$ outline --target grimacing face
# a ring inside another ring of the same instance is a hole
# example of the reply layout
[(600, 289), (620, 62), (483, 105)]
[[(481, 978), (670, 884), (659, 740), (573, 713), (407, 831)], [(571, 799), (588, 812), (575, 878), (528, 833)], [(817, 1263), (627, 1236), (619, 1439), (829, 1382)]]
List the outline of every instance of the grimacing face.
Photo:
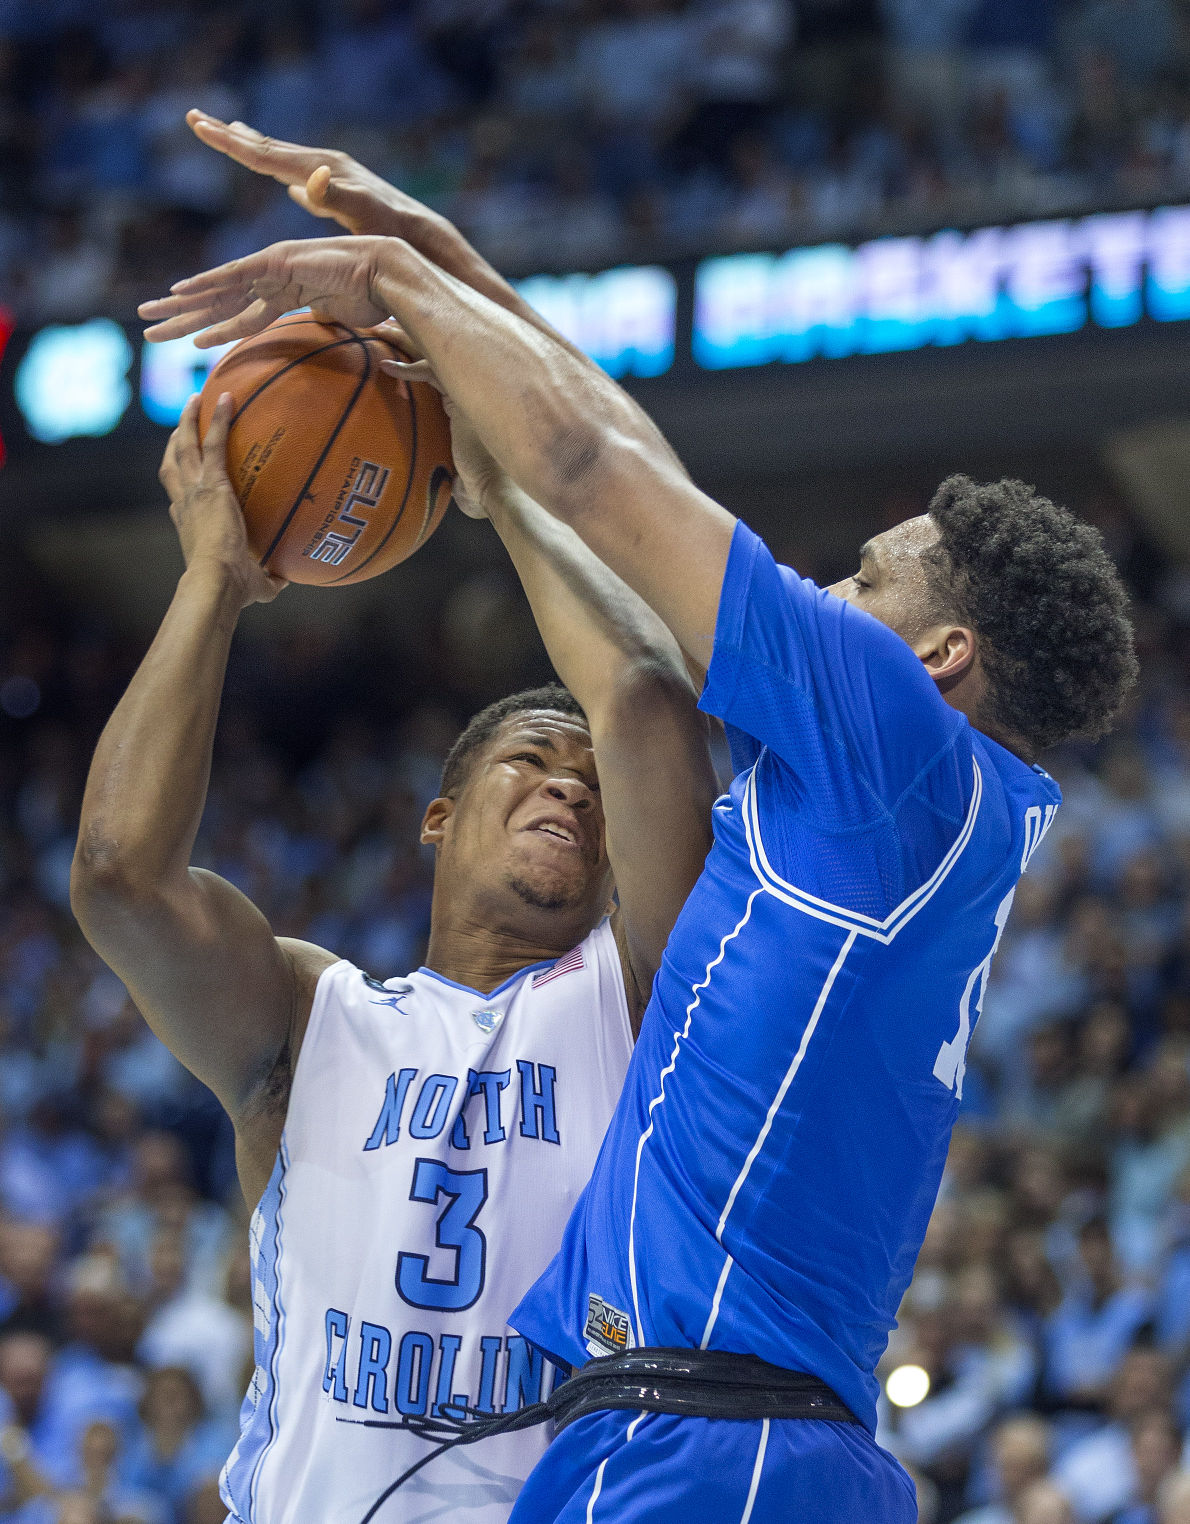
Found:
[(831, 586), (828, 591), (871, 614), (912, 645), (933, 621), (931, 610), (933, 602), (923, 555), (938, 539), (938, 527), (926, 514), (901, 523), (869, 540), (861, 549), (859, 570), (851, 576)]
[(472, 884), (541, 912), (586, 913), (593, 927), (609, 902), (613, 883), (606, 853), (603, 809), (589, 730), (578, 717), (549, 711), (529, 711), (509, 717), (476, 756), (445, 827), (441, 846), (448, 852), (451, 875), (465, 874)]

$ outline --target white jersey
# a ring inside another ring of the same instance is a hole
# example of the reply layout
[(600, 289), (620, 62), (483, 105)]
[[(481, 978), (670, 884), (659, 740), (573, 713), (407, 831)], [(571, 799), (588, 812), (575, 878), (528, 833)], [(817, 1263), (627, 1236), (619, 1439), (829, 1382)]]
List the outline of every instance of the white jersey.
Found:
[[(432, 1445), (407, 1433), (360, 1423), (437, 1413), (448, 1403), (496, 1414), (548, 1396), (558, 1372), (507, 1324), (508, 1315), (558, 1249), (565, 1220), (588, 1179), (627, 1070), (632, 1042), (620, 960), (606, 919), (579, 947), (557, 961), (528, 967), (487, 996), (425, 969), (380, 984), (344, 960), (322, 973), (298, 1061), (278, 1161), (251, 1225), (256, 1367), (241, 1415), (241, 1435), (221, 1478), (224, 1501), (242, 1524), (359, 1524), (380, 1493)], [(542, 1426), (452, 1449), (428, 1464), (380, 1509), (375, 1523), (502, 1524), (550, 1435)]]

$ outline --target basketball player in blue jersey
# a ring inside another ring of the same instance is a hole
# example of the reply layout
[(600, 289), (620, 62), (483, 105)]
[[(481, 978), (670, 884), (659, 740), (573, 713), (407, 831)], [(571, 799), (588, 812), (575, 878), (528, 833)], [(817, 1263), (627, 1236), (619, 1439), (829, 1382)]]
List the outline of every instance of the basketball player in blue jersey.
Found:
[[(870, 540), (852, 577), (824, 590), (777, 563), (759, 538), (692, 484), (650, 422), (614, 382), (546, 330), (443, 271), (412, 204), (401, 206), (397, 235), (282, 244), (189, 280), (143, 310), (161, 339), (205, 329), (200, 344), (248, 335), (302, 301), (358, 326), (393, 316), (512, 479), (576, 532), (667, 623), (692, 667), (706, 672), (701, 705), (728, 725), (737, 776), (714, 810), (715, 847), (666, 947), (616, 1114), (555, 1261), (513, 1314), (516, 1328), (576, 1372), (549, 1402), (561, 1429), (513, 1510), (513, 1524), (655, 1523), (909, 1524), (917, 1512), (910, 1479), (874, 1442), (877, 1365), (927, 1227), (963, 1087), (967, 1047), (1017, 883), (1061, 802), (1058, 788), (1035, 761), (1051, 744), (1105, 732), (1136, 675), (1125, 594), (1095, 532), (1018, 482), (946, 481), (925, 513)], [(338, 162), (309, 183), (317, 200), (340, 172)]]
[[(382, 982), (318, 946), (275, 936), (264, 917), (231, 883), (189, 864), (203, 807), (227, 655), (241, 609), (280, 591), (247, 551), (242, 517), (223, 467), (229, 409), (221, 404), (204, 442), (191, 404), (172, 439), (162, 473), (187, 564), (163, 626), (101, 738), (87, 783), (71, 897), (85, 935), (124, 981), (154, 1030), (219, 1097), (235, 1125), (238, 1169), (252, 1220), (256, 1367), (222, 1492), (235, 1524), (357, 1524), (376, 1507), (394, 1477), (433, 1450), (423, 1433), (393, 1428), (466, 1407), (498, 1415), (548, 1394), (556, 1372), (508, 1323), (509, 1312), (559, 1247), (563, 1226), (592, 1167), (627, 1068), (633, 1037), (670, 927), (706, 856), (714, 785), (701, 715), (675, 643), (657, 619), (564, 528), (511, 485), (461, 423), (453, 435), (460, 501), (471, 514), (489, 514), (513, 557), (558, 672), (571, 683), (513, 696), (480, 713), (455, 744), (421, 833), (437, 854), (427, 966)], [(378, 1514), (391, 1520), (502, 1524), (548, 1437), (535, 1427), (441, 1456)]]

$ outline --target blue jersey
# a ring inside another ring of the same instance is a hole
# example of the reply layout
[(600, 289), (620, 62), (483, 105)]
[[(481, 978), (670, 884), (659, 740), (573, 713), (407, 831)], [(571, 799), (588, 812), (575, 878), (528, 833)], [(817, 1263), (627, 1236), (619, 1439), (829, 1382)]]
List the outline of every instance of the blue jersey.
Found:
[(732, 540), (702, 707), (727, 723), (737, 776), (714, 810), (715, 846), (670, 938), (621, 1096), (588, 1186), (570, 1218), (559, 1254), (514, 1312), (512, 1326), (566, 1365), (638, 1345), (697, 1347), (743, 1352), (823, 1378), (873, 1431), (878, 1364), (934, 1205), (963, 1085), (967, 1046), (1017, 881), (1061, 800), (1056, 783), (977, 731), (945, 701), (910, 646), (876, 619), (777, 564), (763, 543), (741, 523)]

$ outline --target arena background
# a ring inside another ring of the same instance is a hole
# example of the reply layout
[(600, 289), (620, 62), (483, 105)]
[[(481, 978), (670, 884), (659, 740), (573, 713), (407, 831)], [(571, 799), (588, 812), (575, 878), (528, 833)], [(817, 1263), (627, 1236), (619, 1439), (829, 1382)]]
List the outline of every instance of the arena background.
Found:
[[(276, 239), (322, 231), (275, 188), (210, 156), (181, 123), (192, 105), (290, 139), (343, 146), (454, 217), (534, 301), (640, 396), (705, 487), (767, 535), (777, 555), (822, 580), (848, 572), (864, 536), (923, 507), (945, 474), (1020, 475), (1099, 525), (1135, 596), (1144, 678), (1124, 727), (1106, 744), (1053, 758), (1067, 803), (1022, 887), (989, 987), (944, 1190), (887, 1358), (881, 1436), (918, 1476), (923, 1522), (1186, 1524), (1190, 1483), (1180, 1466), (1190, 1417), (1190, 296), (1190, 5), (1180, 0), (335, 0), (233, 4), (130, 0), (0, 0), (0, 588), (0, 1519), (29, 1524), (223, 1524), (213, 1479), (230, 1442), (252, 1338), (245, 1227), (227, 1126), (213, 1100), (158, 1044), (71, 922), (66, 887), (82, 784), (93, 743), (165, 606), (181, 563), (154, 474), (170, 423), (206, 363), (188, 344), (145, 357), (133, 307), (181, 275)], [(377, 581), (337, 592), (296, 589), (246, 617), (232, 662), (200, 857), (248, 891), (282, 933), (312, 938), (386, 976), (421, 961), (431, 872), (414, 829), (455, 729), (474, 707), (546, 673), (545, 657), (494, 535), (453, 516), (416, 560)]]

